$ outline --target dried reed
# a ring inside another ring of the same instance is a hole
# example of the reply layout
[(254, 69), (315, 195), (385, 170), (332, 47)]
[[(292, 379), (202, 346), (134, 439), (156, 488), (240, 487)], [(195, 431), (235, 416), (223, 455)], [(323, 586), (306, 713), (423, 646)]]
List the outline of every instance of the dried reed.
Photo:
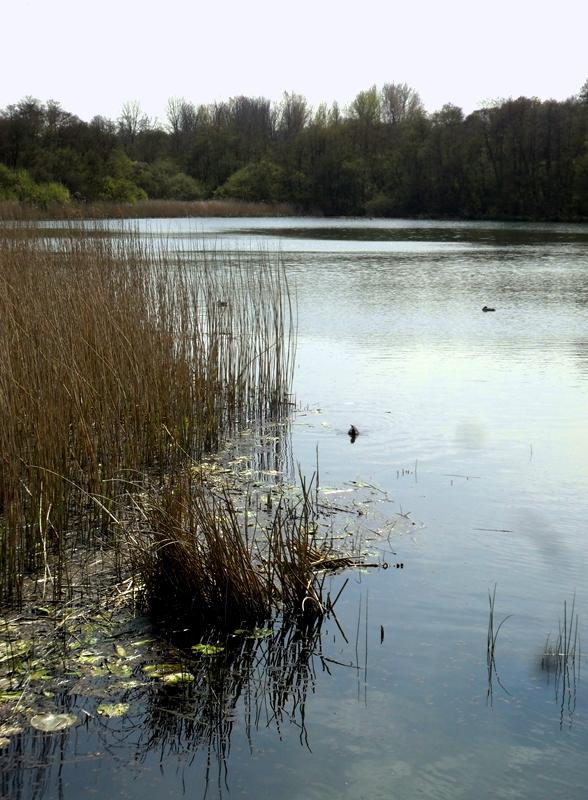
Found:
[(0, 219), (29, 220), (59, 219), (64, 220), (152, 218), (207, 217), (259, 217), (292, 216), (296, 213), (291, 205), (284, 203), (265, 203), (234, 200), (201, 200), (195, 201), (161, 200), (154, 199), (128, 203), (122, 203), (102, 201), (84, 203), (56, 204), (43, 208), (15, 201), (0, 201)]
[(268, 618), (278, 608), (285, 615), (321, 616), (325, 610), (322, 594), (322, 582), (327, 571), (349, 565), (348, 560), (333, 553), (330, 540), (317, 534), (319, 513), (313, 481), (301, 480), (301, 493), (293, 496), (283, 493), (271, 507), (251, 512), (246, 504), (242, 509), (228, 490), (214, 490), (201, 481), (200, 476), (184, 472), (167, 486), (144, 498), (141, 508), (143, 523), (132, 535), (129, 550), (134, 574), (141, 576), (147, 607), (156, 616), (183, 618), (190, 624), (203, 626), (235, 624)]
[(272, 414), (286, 399), (290, 384), (295, 331), (290, 298), (281, 263), (265, 252), (238, 257), (203, 250), (188, 257), (164, 243), (147, 242), (127, 229), (109, 237), (95, 227), (45, 238), (26, 231), (0, 238), (0, 465), (0, 601), (21, 600), (24, 576), (44, 568), (45, 590), (57, 597), (67, 590), (72, 563), (89, 544), (103, 543), (105, 534), (119, 527), (126, 514), (128, 489), (136, 489), (145, 472), (162, 480), (190, 459), (211, 450), (245, 420)]

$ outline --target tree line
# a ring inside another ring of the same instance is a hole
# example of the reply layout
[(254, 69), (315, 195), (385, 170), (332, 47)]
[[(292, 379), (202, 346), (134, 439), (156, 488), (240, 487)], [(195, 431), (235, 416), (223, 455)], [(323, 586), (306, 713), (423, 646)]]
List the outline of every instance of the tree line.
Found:
[(185, 200), (233, 198), (249, 201), (288, 202), (300, 212), (330, 215), (423, 216), (470, 218), (573, 220), (588, 219), (588, 80), (576, 96), (560, 101), (521, 97), (494, 102), (466, 116), (460, 108), (450, 104), (428, 115), (417, 92), (405, 84), (390, 84), (361, 91), (346, 109), (324, 103), (313, 109), (302, 95), (286, 92), (279, 104), (262, 97), (236, 97), (219, 103), (196, 105), (182, 98), (169, 99), (164, 123), (147, 117), (136, 102), (125, 103), (117, 120), (97, 116), (87, 123), (52, 101), (44, 102), (28, 97), (0, 111), (0, 199), (39, 203), (104, 200), (130, 202), (148, 198)]

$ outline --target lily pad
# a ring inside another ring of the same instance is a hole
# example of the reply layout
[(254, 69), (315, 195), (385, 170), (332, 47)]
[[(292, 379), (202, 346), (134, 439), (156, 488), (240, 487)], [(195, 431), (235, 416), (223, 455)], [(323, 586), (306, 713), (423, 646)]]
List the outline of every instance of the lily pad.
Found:
[(102, 654), (97, 653), (89, 651), (85, 651), (78, 655), (75, 660), (82, 664), (87, 664), (96, 665), (104, 663), (106, 657)]
[(132, 668), (127, 664), (122, 663), (118, 662), (108, 663), (108, 668), (111, 674), (120, 677), (130, 677), (132, 673)]
[(114, 686), (113, 689), (118, 690), (126, 690), (124, 691), (130, 690), (146, 685), (142, 682), (138, 680), (134, 679), (129, 679), (131, 680), (122, 681)]
[(151, 638), (146, 638), (144, 639), (131, 642), (133, 646), (139, 648), (148, 644), (155, 642), (155, 639)]
[(236, 629), (234, 632), (235, 635), (240, 635), (246, 638), (254, 639), (258, 639), (267, 638), (271, 636), (273, 632), (271, 628), (255, 628), (251, 630), (249, 629)]
[(194, 682), (195, 678), (191, 673), (187, 672), (177, 672), (168, 674), (162, 676), (162, 681), (166, 684), (172, 685), (184, 683), (189, 683)]
[(200, 643), (195, 645), (191, 648), (194, 652), (202, 655), (213, 656), (219, 654), (225, 650), (224, 646), (220, 645), (216, 645)]
[(78, 717), (74, 714), (58, 713), (49, 713), (47, 714), (37, 714), (30, 718), (30, 724), (36, 729), (45, 732), (51, 733), (61, 731), (79, 723)]
[(182, 665), (177, 663), (172, 664), (168, 663), (163, 663), (161, 664), (148, 664), (143, 667), (143, 671), (149, 678), (161, 678), (165, 675), (176, 673), (182, 671)]
[(113, 704), (103, 703), (98, 706), (96, 710), (97, 714), (111, 718), (123, 716), (128, 711), (129, 705), (128, 703), (119, 703)]

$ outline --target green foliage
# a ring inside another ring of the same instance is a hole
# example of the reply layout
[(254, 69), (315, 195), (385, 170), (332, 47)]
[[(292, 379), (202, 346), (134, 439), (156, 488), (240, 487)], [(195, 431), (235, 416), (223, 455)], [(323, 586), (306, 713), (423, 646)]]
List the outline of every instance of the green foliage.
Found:
[(461, 109), (449, 103), (428, 116), (417, 92), (406, 84), (393, 82), (359, 91), (347, 110), (322, 104), (313, 113), (303, 96), (287, 92), (277, 105), (262, 97), (234, 97), (228, 101), (196, 106), (180, 97), (169, 101), (166, 127), (146, 118), (137, 102), (126, 104), (117, 123), (97, 117), (88, 124), (51, 102), (44, 104), (30, 97), (0, 111), (0, 163), (13, 172), (0, 175), (0, 199), (21, 199), (41, 205), (67, 201), (54, 184), (65, 186), (75, 199), (133, 201), (144, 198), (196, 200), (208, 197), (291, 203), (305, 213), (354, 214), (569, 220), (587, 218), (586, 143), (588, 136), (588, 81), (574, 98), (561, 102), (525, 98), (497, 100), (465, 117)]
[(228, 179), (213, 195), (218, 198), (232, 198), (247, 201), (276, 202), (286, 199), (284, 190), (285, 172), (283, 168), (268, 160), (250, 163), (233, 174)]
[(183, 172), (179, 172), (173, 161), (169, 159), (161, 159), (152, 164), (144, 163), (135, 163), (133, 173), (135, 183), (146, 192), (149, 198), (183, 200), (187, 201), (200, 200), (205, 197), (205, 192), (201, 183)]
[(70, 200), (70, 194), (66, 187), (54, 181), (36, 183), (25, 169), (12, 170), (0, 163), (0, 200), (13, 200), (37, 205), (44, 208), (54, 204), (67, 204)]
[(147, 199), (147, 193), (130, 180), (126, 178), (117, 178), (110, 176), (106, 176), (101, 183), (101, 188), (97, 195), (97, 199), (107, 201), (131, 203)]

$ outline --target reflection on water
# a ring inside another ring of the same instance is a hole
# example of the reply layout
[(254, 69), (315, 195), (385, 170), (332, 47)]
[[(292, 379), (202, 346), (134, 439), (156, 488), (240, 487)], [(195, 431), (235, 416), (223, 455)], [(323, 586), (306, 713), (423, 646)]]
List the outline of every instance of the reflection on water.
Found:
[[(165, 644), (156, 640), (146, 655), (136, 656), (132, 678), (124, 682), (115, 698), (125, 709), (123, 717), (110, 719), (99, 716), (103, 698), (113, 699), (113, 684), (106, 679), (77, 681), (69, 691), (61, 690), (55, 699), (61, 710), (77, 715), (82, 724), (61, 733), (45, 734), (30, 728), (13, 738), (3, 755), (2, 798), (79, 796), (93, 791), (97, 780), (100, 786), (124, 787), (127, 781), (126, 768), (134, 778), (151, 773), (155, 765), (159, 765), (161, 784), (180, 779), (184, 793), (195, 797), (222, 796), (231, 789), (231, 750), (234, 737), (237, 741), (237, 764), (244, 758), (244, 744), (251, 754), (256, 750), (258, 734), (282, 740), (292, 729), (300, 747), (312, 753), (306, 708), (308, 696), (316, 690), (317, 671), (330, 678), (340, 669), (365, 677), (366, 666), (355, 662), (361, 648), (357, 641), (353, 647), (333, 614), (323, 619), (289, 619), (265, 629), (239, 630), (218, 642), (219, 632), (210, 631), (208, 638), (217, 642), (215, 654), (195, 656), (188, 646)], [(345, 660), (328, 655), (322, 646), (325, 636), (331, 640)], [(159, 798), (159, 789), (146, 789), (140, 793)], [(118, 636), (117, 641), (123, 641), (131, 653), (132, 643)], [(180, 640), (190, 642), (189, 631), (185, 630)], [(157, 652), (174, 663), (157, 661)], [(132, 627), (133, 634), (154, 633)], [(357, 635), (364, 634), (359, 619)]]
[[(53, 738), (28, 733), (13, 744), (9, 763), (20, 765), (6, 796), (73, 798), (86, 791), (130, 797), (201, 796), (208, 776), (208, 797), (228, 792), (248, 797), (329, 798), (581, 798), (585, 797), (588, 689), (581, 675), (580, 646), (574, 660), (552, 655), (539, 669), (546, 634), (575, 590), (579, 641), (586, 636), (588, 617), (588, 425), (588, 226), (278, 219), (139, 222), (145, 236), (170, 235), (188, 260), (199, 234), (230, 248), (279, 247), (297, 295), (299, 335), (294, 388), (300, 411), (292, 420), (292, 441), (282, 449), (290, 465), (312, 475), (318, 450), (322, 487), (376, 486), (390, 498), (387, 549), (405, 569), (353, 571), (337, 605), (338, 626), (330, 619), (319, 632), (274, 631), (272, 639), (242, 641), (191, 685), (172, 690), (153, 686), (137, 690), (136, 714), (129, 720), (96, 720)], [(488, 593), (496, 585), (497, 623), (509, 615), (498, 636), (492, 659), (492, 704), (488, 703)], [(355, 510), (367, 544), (378, 557), (369, 504), (359, 502)], [(270, 473), (277, 466), (270, 447), (262, 462)], [(66, 700), (93, 713), (85, 699)], [(352, 446), (348, 432), (353, 424), (360, 432)], [(497, 310), (484, 315), (484, 304)]]

